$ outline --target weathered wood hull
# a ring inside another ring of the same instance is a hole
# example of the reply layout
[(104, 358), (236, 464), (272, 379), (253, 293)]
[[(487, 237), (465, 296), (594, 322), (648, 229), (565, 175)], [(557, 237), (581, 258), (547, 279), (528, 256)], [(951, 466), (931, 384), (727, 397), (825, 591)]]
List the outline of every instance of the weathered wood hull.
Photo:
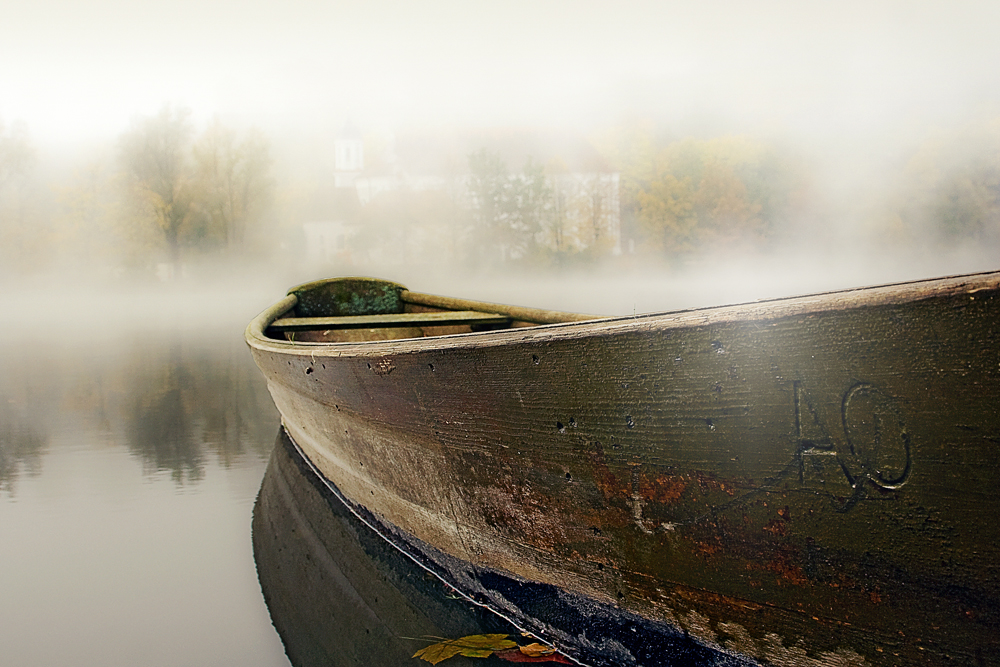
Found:
[(457, 559), (571, 592), (684, 631), (708, 644), (776, 665), (1000, 664), (1000, 496), (1000, 274), (994, 273), (712, 309), (423, 339), (327, 344), (279, 342), (262, 335), (266, 320), (282, 314), (273, 308), (248, 328), (248, 340), (291, 438), (346, 497), (384, 520)]
[[(425, 643), (419, 637), (457, 637), (494, 632), (518, 638), (523, 645), (534, 641), (571, 647), (569, 654), (588, 665), (648, 664), (709, 665), (716, 667), (757, 667), (760, 663), (719, 652), (668, 626), (646, 620), (546, 585), (534, 584), (457, 560), (379, 520), (362, 506), (352, 503), (319, 474), (283, 431), (279, 435), (255, 505), (252, 532), (257, 573), (270, 615), (294, 667), (358, 667), (417, 664), (410, 656)], [(559, 619), (556, 624), (541, 624), (537, 618)], [(532, 639), (524, 639), (524, 631), (534, 631)], [(467, 667), (479, 661), (458, 661)]]

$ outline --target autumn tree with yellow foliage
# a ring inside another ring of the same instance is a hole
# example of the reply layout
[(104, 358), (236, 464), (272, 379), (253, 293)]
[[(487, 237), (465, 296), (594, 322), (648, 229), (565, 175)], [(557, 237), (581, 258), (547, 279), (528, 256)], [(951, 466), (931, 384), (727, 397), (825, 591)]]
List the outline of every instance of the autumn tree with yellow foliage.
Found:
[(267, 144), (259, 133), (251, 131), (242, 140), (216, 119), (196, 143), (189, 111), (165, 106), (156, 116), (136, 118), (131, 129), (120, 138), (120, 153), (135, 218), (155, 228), (166, 248), (170, 264), (177, 268), (183, 246), (221, 247), (238, 247), (245, 241), (249, 221), (260, 216), (273, 188)]
[(241, 138), (235, 130), (226, 126), (216, 117), (193, 147), (200, 202), (210, 220), (212, 232), (228, 247), (239, 247), (247, 243), (250, 228), (270, 203), (273, 185), (270, 169), (272, 164), (267, 141), (259, 130), (251, 129)]
[(669, 144), (658, 151), (654, 157), (647, 185), (637, 191), (638, 219), (652, 246), (667, 254), (680, 254), (711, 248), (759, 247), (768, 243), (787, 220), (797, 183), (788, 164), (773, 149), (762, 143), (741, 137), (722, 137), (708, 140), (687, 139)]
[(638, 230), (640, 243), (648, 251), (659, 255), (676, 256), (705, 251), (767, 246), (780, 233), (794, 212), (798, 193), (805, 186), (789, 158), (765, 143), (741, 136), (727, 136), (704, 140), (690, 138), (670, 141), (657, 137), (650, 126), (636, 125), (605, 140), (605, 149), (622, 172), (622, 216)]

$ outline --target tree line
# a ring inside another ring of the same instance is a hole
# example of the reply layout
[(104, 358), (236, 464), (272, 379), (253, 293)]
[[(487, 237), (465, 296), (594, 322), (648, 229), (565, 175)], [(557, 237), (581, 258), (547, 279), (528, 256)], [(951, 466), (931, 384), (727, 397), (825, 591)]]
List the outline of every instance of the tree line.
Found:
[(577, 260), (588, 263), (613, 253), (632, 252), (669, 261), (703, 251), (767, 247), (791, 225), (808, 186), (794, 159), (765, 144), (743, 137), (725, 137), (703, 140), (658, 141), (648, 133), (634, 130), (609, 137), (604, 147), (614, 173), (573, 174), (557, 159), (543, 166), (530, 158), (520, 172), (509, 172), (499, 153), (481, 149), (468, 156), (470, 192), (476, 247), (499, 248), (499, 258), (532, 262)]
[[(829, 239), (826, 228), (849, 224), (838, 218), (846, 212), (856, 227), (846, 232), (849, 244), (883, 244), (887, 250), (939, 251), (963, 247), (1000, 250), (1000, 119), (930, 133), (904, 161), (901, 169), (873, 186), (877, 205), (859, 195), (856, 201), (830, 203), (817, 193), (824, 188), (808, 158), (783, 147), (742, 135), (706, 138), (672, 137), (654, 127), (639, 124), (607, 132), (593, 141), (619, 178), (619, 206), (622, 241), (620, 251), (646, 261), (673, 263), (689, 258), (720, 253), (766, 252), (814, 235)], [(590, 235), (600, 227), (585, 223), (599, 209), (598, 198), (576, 197), (585, 214), (575, 214), (576, 228), (568, 228), (560, 177), (565, 166), (528, 162), (520, 173), (509, 173), (498, 153), (481, 150), (468, 156), (477, 245), (507, 248), (509, 257), (528, 263), (591, 263), (609, 255), (611, 249)]]
[[(373, 253), (413, 246), (415, 232), (427, 238), (418, 251), (434, 262), (464, 261), (468, 265), (586, 266), (618, 254), (647, 261), (669, 263), (708, 253), (771, 249), (801, 231), (807, 220), (823, 220), (808, 159), (777, 146), (747, 136), (675, 137), (652, 125), (633, 124), (591, 138), (606, 166), (591, 173), (572, 173), (556, 155), (544, 163), (530, 158), (517, 170), (510, 169), (499, 152), (480, 147), (465, 156), (461, 187), (439, 192), (384, 191), (362, 207), (355, 243)], [(167, 105), (154, 115), (139, 117), (123, 132), (107, 159), (95, 160), (49, 191), (28, 177), (37, 158), (24, 123), (0, 124), (0, 271), (18, 269), (49, 256), (105, 257), (109, 263), (148, 268), (154, 262), (172, 272), (191, 253), (244, 253), (272, 248), (277, 237), (302, 223), (276, 195), (278, 185), (268, 139), (258, 130), (237, 131), (216, 119), (197, 132), (188, 110)], [(863, 221), (871, 236), (896, 245), (943, 244), (1000, 246), (1000, 124), (994, 121), (928, 137), (914, 152), (893, 187)]]

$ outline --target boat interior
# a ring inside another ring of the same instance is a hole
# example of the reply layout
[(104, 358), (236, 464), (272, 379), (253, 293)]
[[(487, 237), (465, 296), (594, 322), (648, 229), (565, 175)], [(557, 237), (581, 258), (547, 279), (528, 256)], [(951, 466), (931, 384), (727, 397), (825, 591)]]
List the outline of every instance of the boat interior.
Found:
[(398, 283), (368, 278), (336, 278), (304, 284), (289, 290), (291, 307), (268, 324), (264, 334), (271, 339), (308, 343), (333, 343), (415, 338), (535, 326), (546, 324), (592, 320), (594, 316), (481, 302), (412, 292)]

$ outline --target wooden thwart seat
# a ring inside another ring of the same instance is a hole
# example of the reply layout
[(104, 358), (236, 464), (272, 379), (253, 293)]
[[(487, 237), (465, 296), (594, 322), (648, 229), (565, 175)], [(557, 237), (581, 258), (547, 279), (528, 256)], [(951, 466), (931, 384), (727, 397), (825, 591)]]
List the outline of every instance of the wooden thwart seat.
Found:
[(330, 317), (289, 317), (276, 320), (267, 328), (278, 332), (314, 331), (341, 329), (353, 329), (454, 326), (469, 325), (507, 325), (511, 323), (511, 318), (501, 314), (472, 311), (446, 311), (444, 312), (430, 312)]

